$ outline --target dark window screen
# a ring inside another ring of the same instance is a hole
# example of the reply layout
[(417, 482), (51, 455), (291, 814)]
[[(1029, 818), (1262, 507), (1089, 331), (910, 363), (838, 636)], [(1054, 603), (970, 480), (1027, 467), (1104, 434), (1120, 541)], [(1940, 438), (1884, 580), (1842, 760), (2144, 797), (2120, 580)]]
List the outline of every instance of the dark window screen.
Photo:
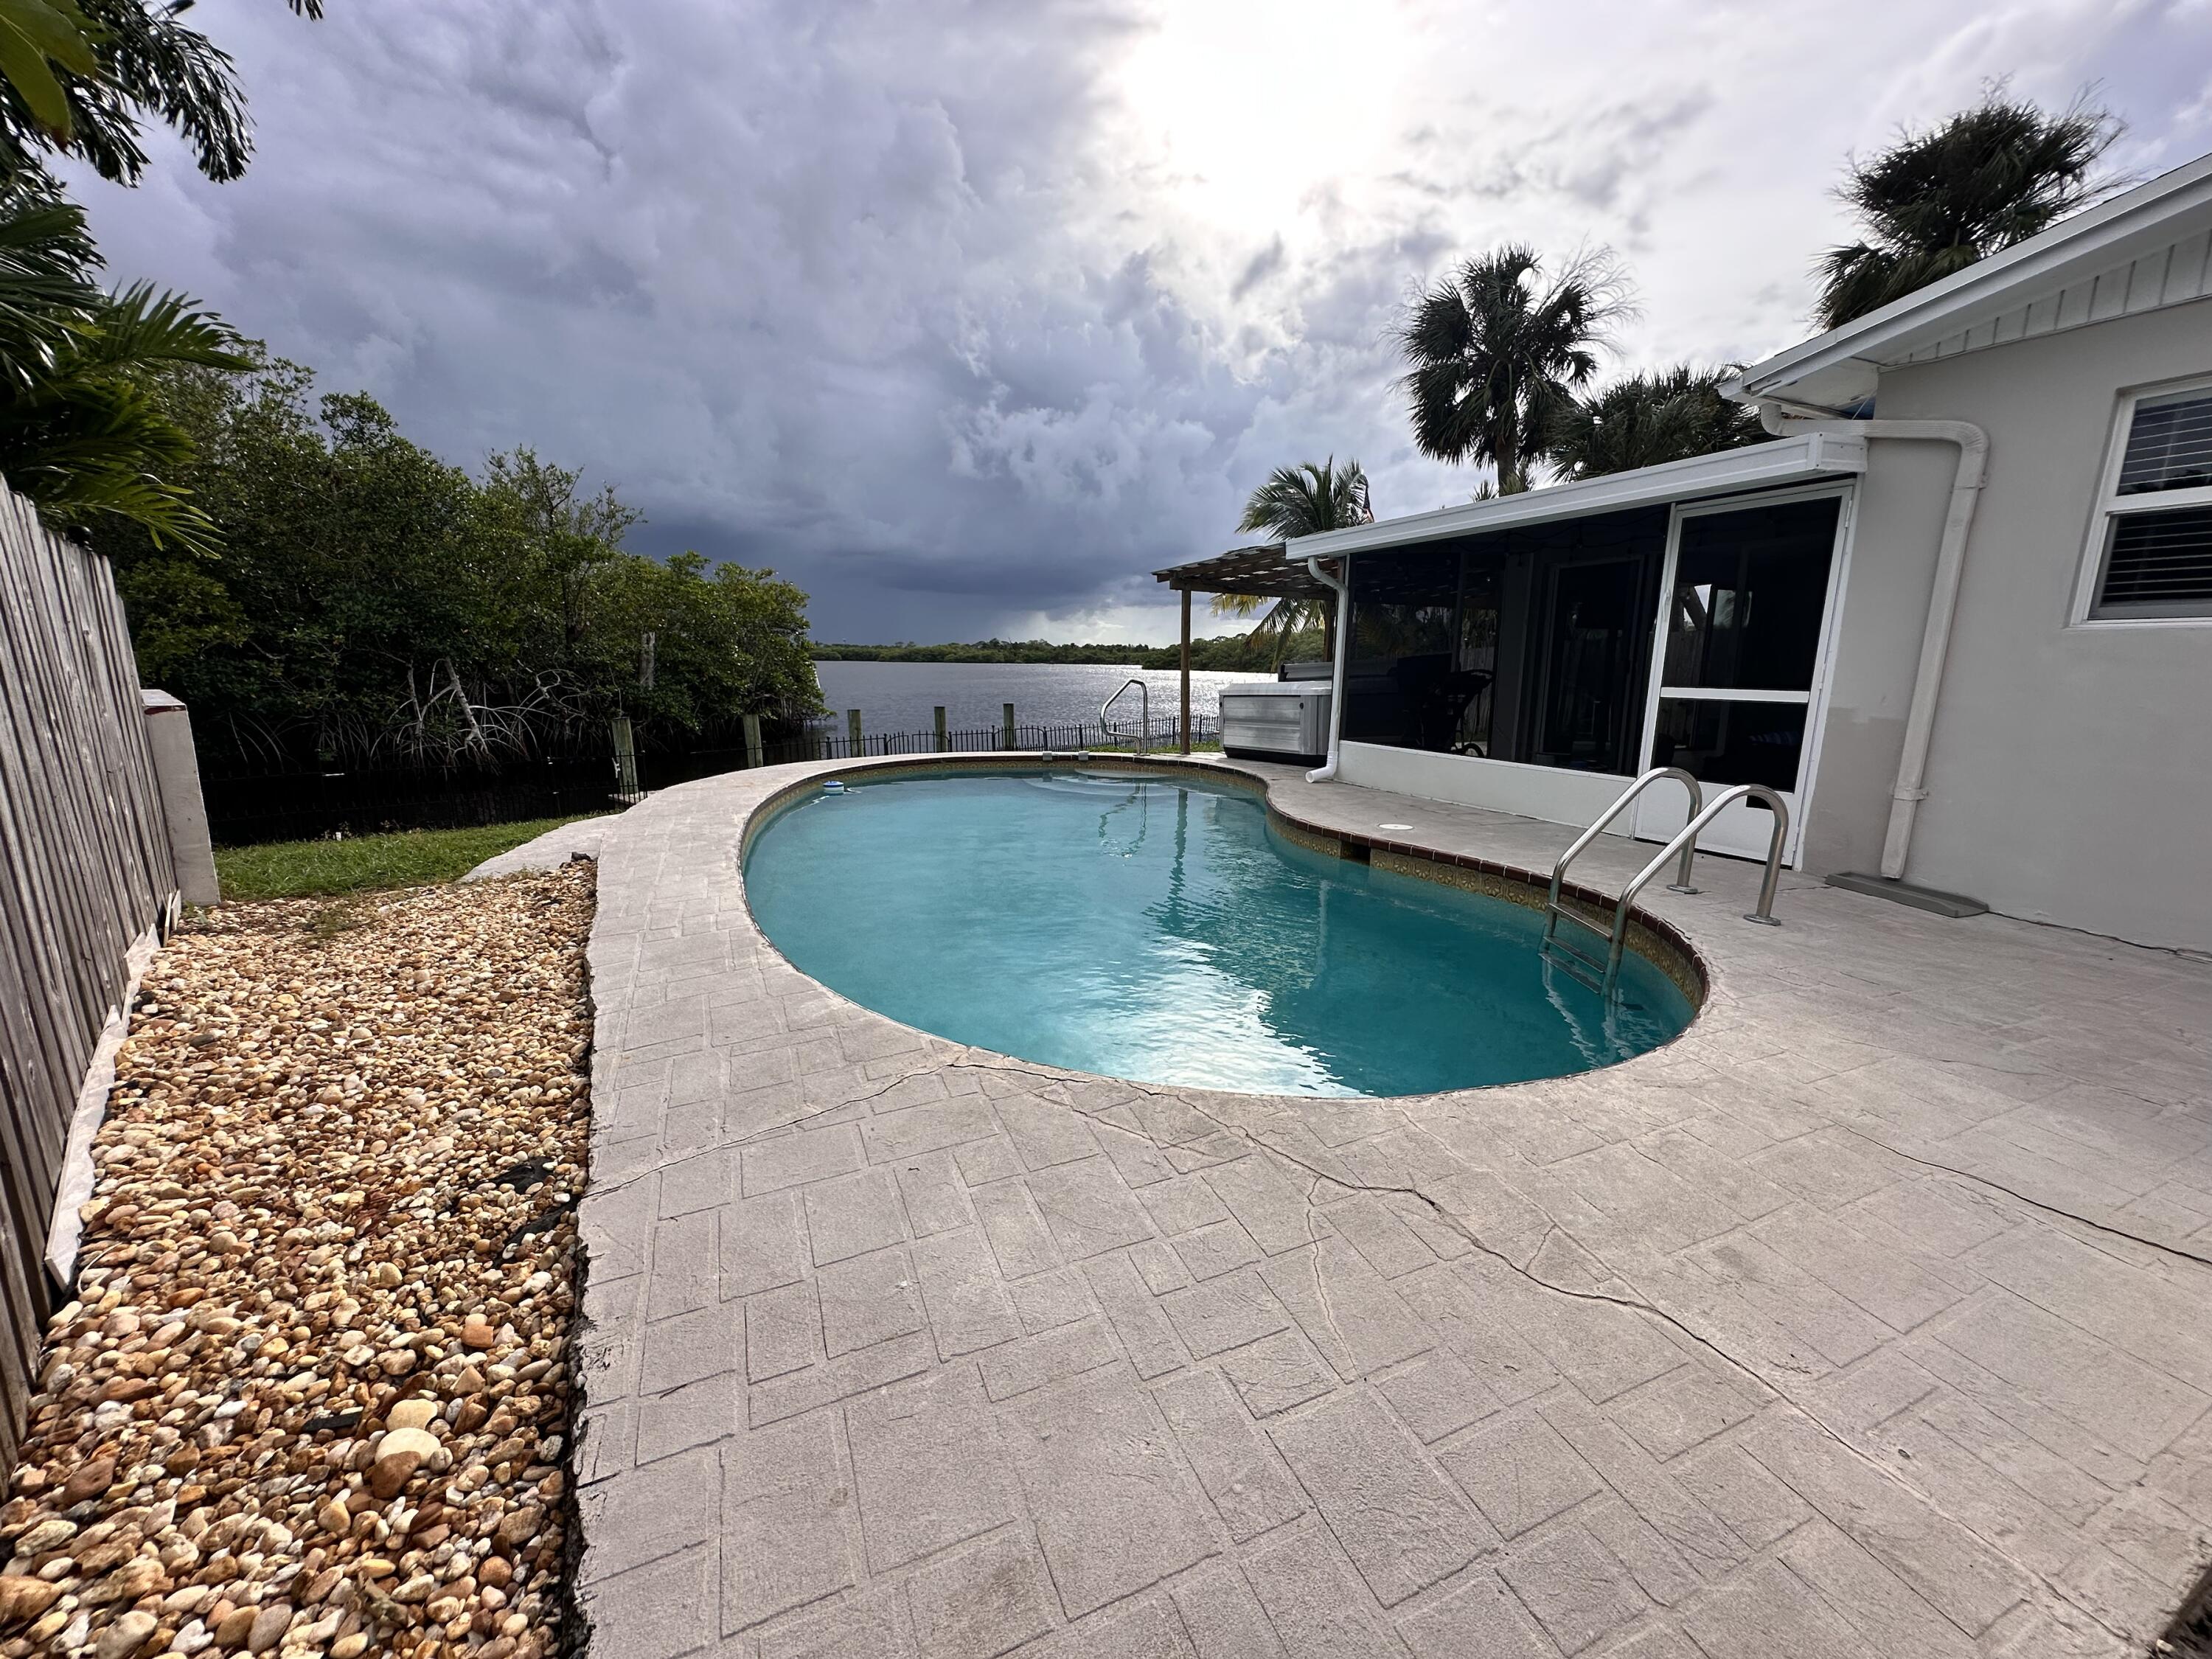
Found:
[(1446, 695), (1452, 672), (1461, 561), (1456, 549), (1425, 549), (1405, 553), (1373, 556), (1355, 561), (1352, 577), (1352, 628), (1346, 674), (1346, 702), (1342, 734), (1348, 739), (1441, 750), (1450, 747), (1452, 719)]
[(1809, 690), (1814, 672), (1840, 502), (1829, 497), (1689, 517), (1682, 521), (1670, 611), (1663, 684), (1672, 687), (1726, 690)]
[(2136, 406), (2116, 493), (2123, 495), (2212, 486), (2212, 393), (2199, 392), (2143, 400)]
[(1678, 765), (1705, 782), (1720, 786), (1753, 782), (1786, 792), (1796, 788), (1808, 710), (1803, 703), (1722, 702), (1662, 699), (1655, 732), (1652, 761), (1655, 766)]
[(1636, 560), (1563, 565), (1555, 570), (1545, 643), (1545, 678), (1536, 759), (1543, 764), (1618, 773), (1632, 767), (1631, 737), (1641, 723), (1631, 718), (1643, 705), (1633, 676), (1638, 631), (1649, 635), (1649, 612), (1639, 612), (1637, 602), (1643, 566)]
[(1453, 748), (1458, 751), (1487, 757), (1492, 751), (1496, 684), (1500, 648), (1502, 560), (1470, 552), (1462, 563), (1460, 638), (1453, 691), (1461, 705)]
[(2113, 515), (2106, 560), (2096, 608), (2098, 615), (2123, 617), (2199, 616), (2212, 614), (2212, 508), (2184, 508)]

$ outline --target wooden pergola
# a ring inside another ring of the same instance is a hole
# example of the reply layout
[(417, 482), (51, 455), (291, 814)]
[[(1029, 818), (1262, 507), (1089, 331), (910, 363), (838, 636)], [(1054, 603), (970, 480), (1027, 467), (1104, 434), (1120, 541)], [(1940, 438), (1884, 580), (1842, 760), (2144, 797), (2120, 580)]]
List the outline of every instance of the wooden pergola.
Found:
[(1181, 753), (1190, 753), (1191, 700), (1190, 696), (1192, 593), (1236, 594), (1290, 599), (1325, 599), (1334, 597), (1334, 589), (1315, 579), (1304, 564), (1290, 562), (1283, 543), (1241, 547), (1206, 559), (1155, 571), (1156, 580), (1181, 593), (1180, 711)]

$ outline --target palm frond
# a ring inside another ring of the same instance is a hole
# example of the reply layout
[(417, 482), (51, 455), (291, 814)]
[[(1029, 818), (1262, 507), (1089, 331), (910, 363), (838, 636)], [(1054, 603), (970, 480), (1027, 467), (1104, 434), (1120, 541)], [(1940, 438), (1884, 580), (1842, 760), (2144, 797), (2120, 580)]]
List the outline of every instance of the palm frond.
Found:
[(0, 413), (0, 471), (10, 486), (33, 501), (47, 522), (64, 532), (88, 531), (104, 519), (124, 519), (142, 526), (158, 546), (169, 543), (202, 554), (215, 551), (214, 526), (174, 478), (189, 464), (193, 452), (190, 439), (143, 388), (120, 379), (82, 379), (51, 384), (33, 400), (18, 400)]
[(98, 262), (81, 210), (21, 182), (0, 194), (0, 392), (21, 387), (51, 370), (56, 356), (73, 336), (81, 333), (104, 298), (88, 276)]
[(1703, 369), (1684, 363), (1654, 373), (1630, 376), (1588, 395), (1571, 398), (1555, 410), (1547, 438), (1551, 461), (1569, 478), (1585, 478), (1686, 459), (1760, 441), (1765, 435), (1752, 409), (1722, 398), (1718, 387), (1729, 368)]
[(179, 483), (194, 456), (189, 435), (149, 389), (149, 378), (181, 369), (236, 371), (251, 366), (228, 326), (184, 296), (138, 283), (109, 296), (89, 280), (94, 260), (81, 212), (21, 175), (0, 192), (0, 473), (58, 530), (80, 532), (113, 519), (137, 523), (156, 542), (212, 551), (214, 526)]
[(238, 337), (218, 316), (199, 308), (188, 296), (173, 292), (157, 292), (149, 283), (132, 284), (106, 301), (95, 313), (92, 326), (74, 347), (69, 366), (84, 373), (123, 368), (187, 364), (242, 373), (252, 364), (240, 352)]
[(1249, 497), (1237, 527), (1240, 532), (1262, 532), (1288, 540), (1370, 521), (1373, 517), (1364, 471), (1355, 459), (1337, 469), (1332, 456), (1322, 463), (1305, 462), (1276, 470)]

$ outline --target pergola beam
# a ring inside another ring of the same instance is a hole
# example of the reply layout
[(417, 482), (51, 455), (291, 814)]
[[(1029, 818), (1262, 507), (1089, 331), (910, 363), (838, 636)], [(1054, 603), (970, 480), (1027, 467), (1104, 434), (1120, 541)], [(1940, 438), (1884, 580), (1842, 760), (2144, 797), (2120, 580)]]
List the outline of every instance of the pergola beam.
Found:
[(1304, 565), (1287, 562), (1284, 543), (1239, 548), (1211, 558), (1155, 571), (1156, 579), (1180, 594), (1181, 601), (1181, 753), (1190, 753), (1191, 703), (1192, 594), (1195, 592), (1241, 594), (1282, 599), (1330, 600), (1334, 591), (1314, 579)]
[(1181, 590), (1180, 709), (1180, 752), (1186, 757), (1191, 753), (1191, 659), (1192, 640), (1192, 590), (1187, 587)]
[(1331, 590), (1314, 580), (1303, 565), (1287, 562), (1283, 543), (1240, 548), (1207, 559), (1155, 571), (1156, 580), (1179, 592), (1246, 594), (1264, 597), (1309, 599), (1331, 598)]

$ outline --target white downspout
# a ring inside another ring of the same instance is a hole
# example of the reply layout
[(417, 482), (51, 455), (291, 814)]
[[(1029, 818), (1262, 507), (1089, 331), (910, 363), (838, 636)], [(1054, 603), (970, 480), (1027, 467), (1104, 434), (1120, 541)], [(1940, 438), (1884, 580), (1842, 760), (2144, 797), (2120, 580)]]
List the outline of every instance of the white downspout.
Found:
[(1890, 880), (1901, 879), (1905, 872), (1917, 805), (1928, 797), (1925, 771), (1969, 536), (1986, 465), (1988, 438), (1983, 428), (1967, 421), (1939, 419), (1829, 419), (1792, 415), (1776, 401), (1761, 400), (1758, 408), (1764, 429), (1777, 436), (1821, 431), (1859, 437), (1950, 442), (1959, 446), (1960, 456), (1937, 555), (1932, 589), (1881, 858), (1881, 874)]
[[(1334, 781), (1339, 768), (1345, 690), (1346, 668), (1351, 623), (1349, 580), (1340, 580), (1322, 572), (1318, 556), (1306, 559), (1308, 571), (1316, 580), (1334, 590), (1337, 596), (1337, 620), (1334, 634), (1329, 733), (1325, 764), (1305, 774), (1310, 783)], [(1348, 579), (1348, 561), (1345, 562), (1346, 574)]]

